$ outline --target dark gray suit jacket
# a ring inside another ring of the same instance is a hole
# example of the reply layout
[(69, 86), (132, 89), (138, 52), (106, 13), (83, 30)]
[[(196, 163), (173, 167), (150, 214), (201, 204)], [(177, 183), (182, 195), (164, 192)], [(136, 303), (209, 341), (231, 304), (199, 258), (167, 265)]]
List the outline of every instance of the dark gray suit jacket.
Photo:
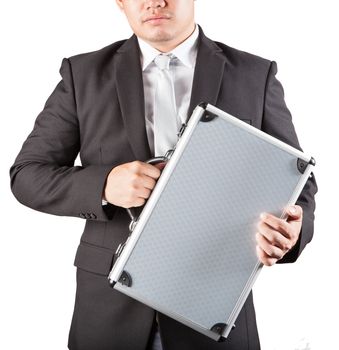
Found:
[[(25, 142), (10, 171), (12, 191), (20, 202), (34, 209), (56, 215), (81, 217), (87, 221), (75, 259), (75, 265), (82, 271), (78, 281), (78, 300), (81, 295), (81, 288), (86, 288), (92, 278), (92, 288), (101, 283), (103, 289), (112, 264), (113, 255), (119, 243), (125, 240), (128, 234), (129, 219), (125, 209), (109, 205), (104, 209), (101, 204), (102, 194), (106, 177), (113, 167), (134, 160), (145, 160), (151, 157), (145, 127), (143, 84), (139, 57), (140, 53), (136, 37), (132, 36), (129, 40), (117, 42), (96, 52), (79, 55), (63, 60), (60, 71), (62, 78), (37, 119), (33, 130)], [(276, 63), (229, 47), (221, 43), (210, 41), (200, 29), (198, 53), (189, 112), (201, 101), (208, 102), (295, 147), (300, 149), (290, 114), (284, 102), (283, 88), (275, 77), (277, 70)], [(110, 298), (102, 309), (94, 303), (91, 312), (93, 323), (84, 324), (81, 318), (91, 318), (87, 311), (82, 314), (82, 310), (99, 295), (84, 293), (81, 298), (84, 303), (77, 302), (70, 336), (72, 349), (145, 349), (154, 316), (153, 310), (122, 296), (118, 292), (110, 290), (107, 283), (107, 290), (102, 291), (101, 299)], [(165, 349), (255, 349), (259, 348), (251, 294), (238, 318), (236, 329), (224, 344), (213, 343), (208, 339), (162, 315), (159, 320)], [(298, 201), (304, 210), (302, 233), (296, 246), (280, 262), (294, 262), (313, 235), (315, 181), (312, 177), (307, 183)], [(97, 323), (105, 326), (100, 318), (105, 313), (110, 313), (107, 332), (112, 334), (99, 345), (96, 334), (100, 333), (103, 340), (107, 336), (96, 328)], [(74, 166), (74, 161), (80, 151), (82, 166)]]

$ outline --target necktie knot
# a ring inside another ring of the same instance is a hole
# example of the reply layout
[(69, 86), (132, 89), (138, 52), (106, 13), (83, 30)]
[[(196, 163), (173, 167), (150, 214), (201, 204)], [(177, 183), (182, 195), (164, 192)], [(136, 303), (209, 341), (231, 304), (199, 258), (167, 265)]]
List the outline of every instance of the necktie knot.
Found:
[(161, 54), (156, 57), (155, 57), (154, 61), (157, 66), (160, 70), (168, 70), (169, 68), (170, 62), (172, 57), (169, 55), (168, 55)]

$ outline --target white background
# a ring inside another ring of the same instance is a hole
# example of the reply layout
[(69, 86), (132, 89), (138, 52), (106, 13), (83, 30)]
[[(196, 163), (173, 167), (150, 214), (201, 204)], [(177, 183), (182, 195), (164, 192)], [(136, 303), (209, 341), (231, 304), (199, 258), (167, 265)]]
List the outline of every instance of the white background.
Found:
[[(72, 313), (75, 289), (75, 269), (72, 264), (84, 222), (79, 219), (46, 215), (21, 206), (10, 193), (8, 171), (24, 140), (33, 127), (33, 122), (60, 78), (58, 72), (62, 58), (97, 49), (130, 35), (130, 31), (114, 0), (91, 1), (87, 0), (28, 0), (1, 2), (1, 55), (0, 90), (1, 112), (1, 211), (2, 215), (0, 257), (1, 276), (0, 319), (0, 348), (6, 350), (14, 349), (55, 350), (66, 349), (68, 331)], [(320, 190), (317, 199), (315, 238), (295, 264), (266, 268), (259, 277), (254, 293), (262, 350), (329, 349), (338, 348), (338, 286), (334, 284), (338, 278), (337, 246), (339, 242), (337, 224), (337, 202), (339, 194), (337, 182), (339, 117), (338, 98), (338, 64), (339, 60), (338, 39), (338, 13), (335, 9), (335, 1), (293, 0), (240, 0), (234, 1), (212, 0), (196, 2), (197, 19), (208, 36), (240, 49), (277, 61), (279, 69), (278, 77), (284, 85), (287, 103), (292, 112), (302, 147), (317, 159), (316, 176)]]

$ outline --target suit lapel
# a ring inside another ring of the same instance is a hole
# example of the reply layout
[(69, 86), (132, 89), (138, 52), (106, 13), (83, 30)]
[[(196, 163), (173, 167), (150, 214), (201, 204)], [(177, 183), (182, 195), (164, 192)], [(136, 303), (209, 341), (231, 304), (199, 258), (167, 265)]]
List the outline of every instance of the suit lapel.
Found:
[(134, 34), (130, 39), (125, 42), (117, 52), (116, 71), (116, 83), (119, 101), (122, 115), (130, 144), (137, 160), (145, 160), (150, 158), (151, 154), (148, 143), (145, 122), (145, 111), (143, 85), (142, 73), (140, 61), (140, 54), (136, 36)]
[(191, 95), (190, 105), (189, 107), (188, 114), (189, 118), (195, 107), (202, 102), (206, 102), (215, 105), (217, 101), (227, 59), (225, 57), (221, 49), (212, 41), (205, 36), (201, 28), (199, 27), (200, 32), (198, 46), (198, 50)]

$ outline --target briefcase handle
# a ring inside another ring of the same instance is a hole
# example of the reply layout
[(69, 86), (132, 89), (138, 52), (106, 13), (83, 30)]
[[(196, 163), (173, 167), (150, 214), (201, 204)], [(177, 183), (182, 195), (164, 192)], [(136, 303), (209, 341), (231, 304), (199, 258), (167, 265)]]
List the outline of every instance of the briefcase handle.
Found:
[[(132, 232), (138, 220), (140, 213), (139, 214), (137, 208), (133, 207), (132, 208), (128, 208), (126, 209), (131, 219), (131, 221), (129, 225), (129, 229), (131, 233)], [(166, 152), (165, 156), (158, 156), (150, 159), (145, 162), (146, 163), (154, 165), (164, 162), (167, 162), (170, 158), (173, 152), (173, 150), (170, 150)]]
[[(176, 147), (176, 144), (172, 149), (168, 150), (164, 156), (160, 156), (154, 157), (144, 162), (154, 165), (162, 162), (166, 162), (170, 159), (174, 152)], [(133, 208), (128, 208), (127, 211), (131, 219), (131, 221), (129, 227), (130, 232), (131, 234), (138, 220), (140, 213), (138, 215), (138, 211), (135, 207)], [(186, 122), (182, 124), (180, 129), (177, 135), (178, 139), (179, 140), (183, 134), (187, 126), (187, 123), (189, 119), (189, 117), (188, 117)]]

